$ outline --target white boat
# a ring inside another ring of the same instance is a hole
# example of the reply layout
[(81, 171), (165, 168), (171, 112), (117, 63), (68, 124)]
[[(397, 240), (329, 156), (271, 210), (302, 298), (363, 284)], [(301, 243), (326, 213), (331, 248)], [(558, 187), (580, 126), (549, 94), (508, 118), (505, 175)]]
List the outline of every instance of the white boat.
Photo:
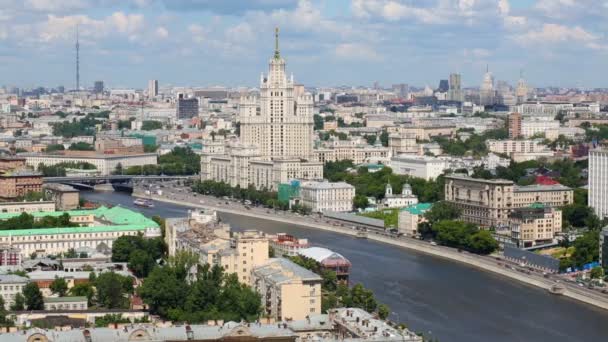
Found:
[(137, 198), (139, 199), (134, 200), (133, 203), (138, 206), (150, 208), (155, 206), (151, 200), (147, 199)]
[(562, 295), (564, 294), (566, 289), (565, 288), (563, 285), (557, 283), (553, 285), (547, 290), (552, 294), (558, 295)]

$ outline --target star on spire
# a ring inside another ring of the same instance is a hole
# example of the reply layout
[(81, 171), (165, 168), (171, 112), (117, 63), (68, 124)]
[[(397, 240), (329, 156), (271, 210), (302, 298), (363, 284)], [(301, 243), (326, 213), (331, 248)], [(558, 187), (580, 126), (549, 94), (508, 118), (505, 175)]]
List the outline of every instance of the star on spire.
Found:
[(274, 58), (276, 59), (280, 59), (279, 42), (279, 29), (277, 26), (275, 29), (275, 49)]

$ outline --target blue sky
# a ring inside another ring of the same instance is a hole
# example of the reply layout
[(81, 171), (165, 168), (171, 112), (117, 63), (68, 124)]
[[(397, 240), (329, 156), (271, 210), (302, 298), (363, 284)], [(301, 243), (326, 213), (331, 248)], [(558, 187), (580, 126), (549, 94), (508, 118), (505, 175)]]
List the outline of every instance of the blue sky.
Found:
[(279, 25), (281, 32), (281, 51), (297, 81), (309, 86), (371, 85), (375, 80), (386, 86), (395, 83), (437, 86), (439, 80), (452, 72), (462, 72), (464, 86), (478, 86), (487, 64), (497, 79), (515, 83), (522, 69), (530, 84), (540, 86), (608, 87), (605, 81), (608, 67), (608, 0), (0, 0), (0, 84), (28, 87), (37, 85), (74, 87), (74, 38), (76, 25), (80, 26), (81, 54), (81, 84), (90, 85), (96, 80), (102, 80), (110, 87), (145, 87), (148, 79), (157, 78), (161, 85), (192, 86), (255, 86), (261, 72), (265, 71), (273, 49), (273, 28)]

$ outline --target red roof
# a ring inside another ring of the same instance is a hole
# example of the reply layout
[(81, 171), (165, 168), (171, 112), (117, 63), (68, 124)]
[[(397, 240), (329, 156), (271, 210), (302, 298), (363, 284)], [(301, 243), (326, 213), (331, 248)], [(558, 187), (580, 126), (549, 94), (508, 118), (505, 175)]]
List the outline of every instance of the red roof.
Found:
[(535, 183), (541, 185), (552, 185), (561, 184), (552, 178), (547, 176), (536, 176)]

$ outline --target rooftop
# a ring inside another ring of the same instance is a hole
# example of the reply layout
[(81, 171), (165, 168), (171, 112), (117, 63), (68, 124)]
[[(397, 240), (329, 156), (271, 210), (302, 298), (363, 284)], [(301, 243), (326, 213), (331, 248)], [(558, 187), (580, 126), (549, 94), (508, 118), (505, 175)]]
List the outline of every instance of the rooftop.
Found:
[(462, 174), (450, 174), (452, 175), (447, 175), (443, 178), (448, 179), (450, 179), (468, 181), (478, 182), (491, 184), (502, 185), (514, 185), (513, 181), (504, 179), (483, 179), (473, 178), (469, 176)]
[(287, 259), (283, 258), (272, 258), (264, 264), (255, 267), (253, 272), (258, 275), (270, 280), (277, 284), (289, 282), (296, 279), (304, 281), (321, 281), (322, 279), (320, 276), (307, 269), (302, 267)]
[(45, 303), (56, 303), (75, 302), (85, 302), (87, 301), (87, 297), (81, 296), (71, 296), (67, 297), (45, 297), (44, 300)]
[(421, 215), (432, 207), (433, 203), (420, 203), (401, 209), (401, 211), (407, 211), (414, 215)]
[[(159, 228), (158, 224), (154, 221), (137, 212), (118, 206), (110, 208), (103, 206), (92, 210), (78, 210), (64, 211), (42, 212), (33, 212), (29, 214), (37, 218), (41, 218), (47, 216), (57, 217), (67, 213), (71, 216), (78, 216), (93, 215), (98, 219), (107, 223), (104, 224), (98, 224), (94, 226), (82, 227), (37, 228), (30, 229), (0, 230), (0, 236), (15, 236), (46, 235), (72, 233), (83, 233), (113, 231), (138, 230), (144, 230), (148, 228)], [(6, 220), (20, 215), (23, 213), (0, 213), (0, 220)]]
[(514, 192), (528, 192), (549, 191), (565, 191), (572, 190), (572, 189), (568, 187), (561, 184), (548, 185), (544, 185), (534, 184), (535, 185), (521, 186), (517, 186), (517, 184), (514, 188)]
[(302, 249), (298, 251), (298, 254), (308, 258), (314, 259), (316, 261), (322, 264), (330, 262), (340, 261), (349, 265), (351, 264), (345, 257), (338, 253), (332, 251), (328, 249), (320, 247), (311, 247), (309, 248)]

